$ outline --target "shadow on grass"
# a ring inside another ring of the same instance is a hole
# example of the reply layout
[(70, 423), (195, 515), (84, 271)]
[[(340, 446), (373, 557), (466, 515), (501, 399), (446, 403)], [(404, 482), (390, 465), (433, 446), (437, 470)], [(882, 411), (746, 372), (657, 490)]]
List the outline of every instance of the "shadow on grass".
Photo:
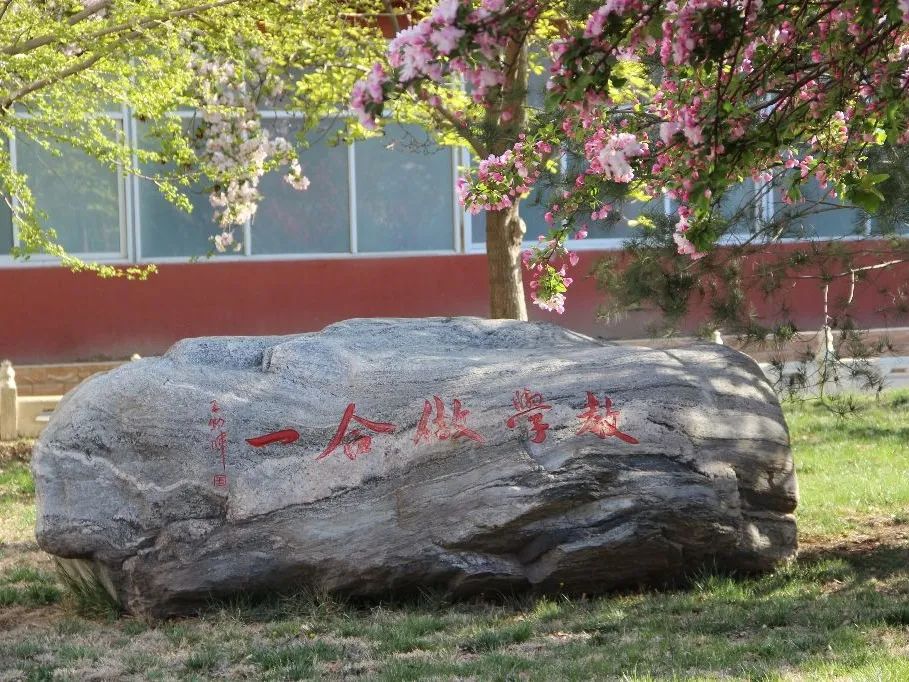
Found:
[[(886, 426), (857, 423), (852, 423), (846, 421), (838, 426), (837, 436), (846, 439), (877, 442), (894, 439), (898, 442), (909, 442), (909, 427)], [(909, 413), (907, 413), (907, 419), (909, 419)]]
[[(728, 677), (750, 679), (776, 679), (783, 675), (851, 678), (855, 676), (909, 679), (909, 662), (899, 652), (909, 641), (909, 546), (871, 541), (809, 549), (794, 563), (772, 574), (747, 579), (706, 572), (694, 577), (686, 589), (613, 594), (595, 598), (574, 599), (517, 595), (509, 599), (448, 602), (438, 595), (370, 605), (311, 594), (229, 606), (242, 620), (255, 621), (301, 618), (315, 627), (314, 637), (356, 638), (363, 646), (352, 649), (346, 644), (335, 655), (356, 667), (369, 657), (376, 679), (410, 680), (456, 677), (505, 680), (517, 675), (524, 679), (677, 678)], [(254, 659), (264, 673), (270, 662)]]
[[(909, 547), (881, 545), (865, 550), (824, 549), (807, 553), (791, 566), (761, 578), (740, 580), (718, 575), (704, 576), (690, 590), (668, 593), (653, 593), (601, 601), (578, 626), (593, 635), (588, 643), (597, 646), (596, 654), (587, 646), (574, 645), (545, 661), (535, 661), (535, 670), (541, 668), (552, 675), (612, 676), (632, 671), (637, 675), (672, 676), (687, 670), (691, 675), (724, 675), (770, 679), (794, 672), (848, 677), (860, 670), (885, 672), (897, 665), (896, 680), (909, 673), (909, 665), (898, 651), (906, 642), (905, 624), (909, 623)], [(898, 642), (893, 653), (880, 646), (888, 629)]]
[(909, 545), (890, 544), (882, 543), (878, 538), (870, 538), (866, 541), (852, 542), (834, 546), (811, 547), (800, 552), (799, 562), (808, 564), (829, 560), (841, 560), (850, 566), (859, 577), (885, 580), (900, 575), (909, 577)]

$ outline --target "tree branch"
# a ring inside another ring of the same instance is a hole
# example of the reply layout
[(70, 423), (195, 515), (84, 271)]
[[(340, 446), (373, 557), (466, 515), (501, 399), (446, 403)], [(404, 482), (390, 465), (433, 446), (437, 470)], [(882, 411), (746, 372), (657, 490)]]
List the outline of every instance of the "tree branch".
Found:
[(434, 111), (453, 127), (458, 134), (471, 146), (473, 150), (479, 157), (484, 158), (488, 156), (489, 152), (487, 148), (479, 138), (471, 133), (467, 124), (461, 121), (448, 109), (442, 103), (435, 105), (430, 105)]
[[(67, 68), (52, 75), (41, 79), (36, 80), (9, 95), (0, 105), (0, 110), (6, 110), (19, 100), (31, 93), (53, 84), (82, 71), (86, 70), (106, 56), (109, 52), (99, 52), (86, 59), (76, 63)], [(133, 33), (131, 37), (139, 34)], [(125, 38), (122, 42), (126, 42)]]
[[(10, 56), (27, 52), (42, 46), (56, 42), (60, 39), (57, 34), (46, 34), (29, 40), (21, 44), (17, 43), (3, 50), (3, 53)], [(74, 26), (82, 21), (91, 17), (112, 4), (112, 0), (100, 0), (100, 1), (71, 16), (67, 20), (68, 26)], [(9, 5), (13, 0), (9, 0), (4, 8), (4, 12)]]
[(2, 8), (0, 8), (0, 20), (2, 20), (13, 1), (14, 0), (4, 0)]
[[(104, 37), (127, 31), (132, 31), (171, 19), (203, 13), (209, 10), (236, 3), (242, 0), (218, 0), (216, 1), (169, 11), (156, 16), (143, 18), (120, 23), (86, 35), (80, 38), (83, 42), (88, 43)], [(46, 34), (27, 41), (4, 48), (1, 53), (10, 56), (24, 53), (61, 40), (57, 34)], [(88, 9), (70, 18), (70, 25), (76, 24), (110, 4), (112, 0), (103, 0), (97, 5), (92, 7), (90, 13)], [(80, 17), (77, 21), (73, 21), (76, 17)]]

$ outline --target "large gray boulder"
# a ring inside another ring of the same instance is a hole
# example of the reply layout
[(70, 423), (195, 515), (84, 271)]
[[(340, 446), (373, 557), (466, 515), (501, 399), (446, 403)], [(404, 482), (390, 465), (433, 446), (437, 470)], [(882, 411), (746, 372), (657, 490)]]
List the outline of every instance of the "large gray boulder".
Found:
[(351, 320), (296, 336), (199, 338), (180, 341), (163, 357), (138, 360), (86, 381), (64, 399), (38, 442), (33, 462), (38, 498), (37, 536), (40, 546), (82, 572), (91, 571), (132, 612), (160, 617), (202, 606), (210, 597), (242, 591), (287, 590), (307, 586), (357, 595), (386, 595), (437, 587), (458, 595), (532, 589), (577, 593), (674, 580), (703, 565), (746, 571), (766, 570), (795, 554), (797, 492), (787, 428), (776, 397), (754, 361), (731, 349), (713, 344), (669, 351), (605, 344), (552, 325), (461, 318)]

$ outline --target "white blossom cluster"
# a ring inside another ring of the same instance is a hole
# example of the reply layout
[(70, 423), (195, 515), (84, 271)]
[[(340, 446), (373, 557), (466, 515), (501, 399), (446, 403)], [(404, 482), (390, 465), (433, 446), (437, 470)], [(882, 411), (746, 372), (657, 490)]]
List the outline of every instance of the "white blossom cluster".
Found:
[(271, 62), (259, 47), (247, 51), (248, 60), (241, 66), (229, 59), (213, 59), (198, 53), (191, 63), (201, 100), (200, 110), (201, 124), (196, 132), (201, 146), (199, 157), (203, 169), (214, 184), (209, 198), (216, 218), (225, 232), (213, 238), (215, 249), (224, 251), (231, 246), (237, 251), (242, 246), (233, 239), (233, 229), (253, 216), (262, 197), (258, 187), (261, 178), (269, 168), (286, 165), (290, 168), (283, 179), (297, 190), (305, 190), (309, 185), (290, 142), (282, 136), (272, 136), (263, 128), (258, 108), (261, 100), (272, 100), (281, 94), (284, 82), (270, 73)]

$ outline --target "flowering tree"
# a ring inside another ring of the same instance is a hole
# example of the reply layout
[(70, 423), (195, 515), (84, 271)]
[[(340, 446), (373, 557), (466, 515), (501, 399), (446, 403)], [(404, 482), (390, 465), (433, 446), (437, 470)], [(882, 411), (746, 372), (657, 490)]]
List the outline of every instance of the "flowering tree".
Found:
[[(520, 259), (531, 273), (532, 298), (541, 308), (562, 311), (570, 278), (567, 271), (577, 258), (565, 249), (568, 236), (586, 237), (587, 221), (610, 217), (621, 196), (654, 197), (665, 193), (676, 205), (673, 239), (678, 252), (696, 261), (712, 250), (721, 233), (716, 219), (725, 190), (747, 178), (781, 185), (785, 201), (799, 204), (809, 183), (816, 181), (829, 194), (874, 213), (883, 197), (878, 187), (888, 176), (868, 171), (865, 162), (871, 148), (909, 144), (909, 1), (757, 0), (609, 0), (604, 4), (547, 1), (443, 0), (424, 20), (398, 34), (389, 47), (387, 64), (378, 64), (353, 91), (352, 103), (366, 126), (377, 125), (390, 103), (411, 97), (429, 102), (483, 160), (460, 184), (461, 199), (472, 211), (489, 210), (487, 232), (493, 317), (524, 317)], [(521, 230), (517, 207), (555, 154), (569, 154), (583, 163), (554, 201), (546, 218), (554, 225), (547, 240), (520, 256)], [(548, 33), (551, 59), (548, 112), (529, 118), (524, 106), (528, 45)], [(449, 111), (440, 91), (456, 80), (466, 82), (476, 107)], [(484, 127), (497, 129), (491, 144), (476, 135)], [(751, 239), (778, 237), (771, 224)]]
[(479, 8), (457, 0), (443, 0), (422, 20), (400, 31), (388, 47), (387, 62), (375, 64), (367, 77), (355, 85), (350, 104), (364, 126), (373, 130), (390, 105), (406, 102), (422, 104), (441, 138), (467, 145), (480, 160), (477, 172), (478, 181), (498, 190), (485, 203), (471, 200), (471, 188), (464, 179), (459, 180), (458, 194), (476, 212), (487, 208), (486, 233), (491, 317), (527, 319), (523, 290), (520, 255), (526, 228), (519, 214), (520, 201), (539, 176), (554, 147), (543, 137), (525, 141), (525, 130), (538, 127), (535, 113), (527, 105), (527, 88), (531, 60), (538, 60), (549, 39), (556, 35), (552, 21), (560, 17), (534, 0), (506, 3), (499, 0), (485, 0)]
[[(279, 100), (309, 125), (338, 110), (367, 64), (380, 55), (386, 41), (375, 23), (360, 25), (339, 9), (361, 10), (382, 5), (368, 0), (337, 5), (296, 0), (111, 0), (0, 0), (0, 128), (4, 137), (22, 136), (53, 153), (59, 144), (74, 148), (123, 173), (142, 174), (142, 168), (169, 165), (175, 170), (147, 176), (170, 200), (189, 210), (184, 189), (201, 180), (209, 190), (214, 213), (224, 230), (212, 239), (218, 251), (239, 247), (232, 230), (254, 212), (259, 201), (258, 180), (268, 171), (283, 167), (288, 184), (303, 191), (308, 183), (289, 140), (269, 133), (260, 119), (258, 107)], [(55, 256), (74, 270), (92, 270), (103, 276), (145, 277), (155, 266), (121, 268), (84, 261), (66, 252), (34, 202), (26, 177), (15, 169), (5, 144), (0, 152), (0, 193), (11, 210), (20, 244), (12, 252), (22, 258), (39, 251)], [(129, 106), (157, 140), (157, 148), (132, 149), (118, 122), (104, 115), (108, 109)], [(196, 112), (188, 124), (174, 113), (180, 109)]]
[[(238, 0), (49, 0), (44, 2), (0, 1), (0, 129), (5, 140), (18, 134), (51, 151), (61, 143), (83, 151), (109, 165), (130, 168), (132, 159), (119, 127), (107, 117), (95, 115), (105, 107), (133, 100), (150, 110), (170, 109), (186, 81), (183, 59), (174, 58), (181, 50), (179, 29), (193, 24), (202, 14), (215, 14), (238, 4)], [(37, 211), (25, 176), (16, 172), (5, 144), (0, 152), (0, 192), (12, 212), (21, 245), (13, 253), (26, 257), (35, 250), (50, 253), (74, 269), (91, 269), (105, 276), (145, 276), (150, 269), (128, 268), (123, 270), (84, 262), (67, 254)]]
[[(337, 113), (348, 99), (357, 117), (346, 130), (347, 139), (366, 134), (388, 118), (424, 124), (443, 144), (468, 145), (479, 161), (457, 184), (462, 202), (474, 212), (487, 211), (487, 246), (492, 316), (525, 318), (522, 266), (530, 272), (531, 299), (543, 309), (562, 311), (577, 256), (566, 249), (568, 237), (585, 238), (590, 222), (615, 218), (621, 198), (668, 195), (676, 205), (671, 243), (690, 261), (702, 262), (722, 233), (718, 216), (726, 188), (745, 179), (772, 180), (797, 207), (809, 182), (818, 182), (828, 194), (875, 212), (887, 174), (868, 169), (865, 159), (883, 145), (894, 148), (909, 142), (909, 6), (906, 1), (760, 0), (647, 1), (489, 0), (307, 2), (299, 0), (57, 0), (39, 3), (0, 0), (0, 45), (4, 103), (0, 115), (3, 133), (25, 135), (46, 146), (61, 140), (129, 173), (152, 161), (171, 162), (177, 171), (150, 177), (172, 201), (189, 206), (180, 190), (205, 179), (222, 232), (214, 237), (215, 249), (239, 248), (233, 230), (257, 209), (259, 180), (267, 171), (283, 167), (287, 182), (302, 191), (309, 184), (288, 140), (268, 133), (257, 108), (268, 100), (299, 114), (306, 127)], [(13, 171), (9, 155), (0, 153), (0, 190), (13, 209), (23, 253), (44, 249), (77, 269), (88, 265), (64, 253), (34, 207), (25, 179)], [(577, 168), (558, 188), (546, 217), (553, 230), (540, 244), (524, 253), (520, 201), (567, 156)], [(160, 149), (138, 150), (138, 165), (117, 126), (97, 113), (105, 102), (128, 103), (159, 139)], [(543, 67), (549, 54), (548, 106), (541, 110), (527, 105), (528, 74)], [(90, 265), (103, 274), (140, 275), (147, 271)], [(198, 112), (189, 127), (170, 114), (180, 107)], [(751, 240), (772, 239), (781, 234), (771, 220)], [(382, 28), (398, 33), (388, 44)]]

